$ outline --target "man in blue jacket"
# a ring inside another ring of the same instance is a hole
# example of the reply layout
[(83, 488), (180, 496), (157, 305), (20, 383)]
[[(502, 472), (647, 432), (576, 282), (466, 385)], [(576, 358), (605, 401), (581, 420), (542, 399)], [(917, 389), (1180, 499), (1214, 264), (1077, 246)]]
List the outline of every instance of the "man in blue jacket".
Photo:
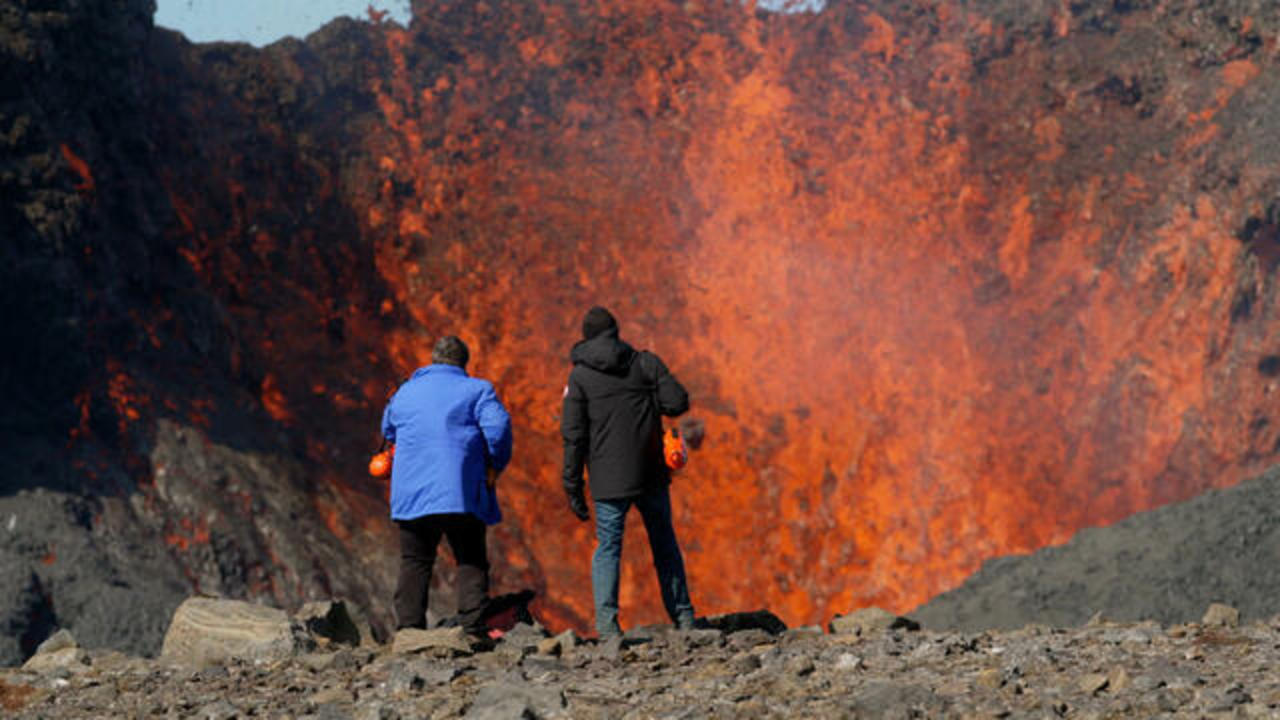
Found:
[(487, 526), (501, 521), (494, 483), (511, 458), (512, 440), (510, 417), (489, 381), (468, 376), (465, 369), (470, 352), (458, 337), (443, 336), (433, 348), (431, 365), (419, 369), (395, 393), (385, 410), (382, 423), (383, 436), (396, 447), (391, 478), (391, 516), (399, 528), (401, 555), (400, 570), (394, 598), (398, 628), (425, 628), (429, 585), (440, 537), (447, 538), (457, 562), (457, 605), (460, 624), (470, 632), (480, 632), (488, 593)]

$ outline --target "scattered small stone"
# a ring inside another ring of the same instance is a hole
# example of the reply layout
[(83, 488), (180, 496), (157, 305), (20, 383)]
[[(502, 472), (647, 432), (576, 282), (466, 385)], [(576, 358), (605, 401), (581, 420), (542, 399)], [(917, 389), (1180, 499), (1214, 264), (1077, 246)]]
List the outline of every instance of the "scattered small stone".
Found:
[(421, 652), (425, 650), (444, 650), (456, 655), (468, 655), (473, 653), (473, 648), (469, 637), (460, 626), (427, 630), (410, 628), (397, 631), (392, 642), (392, 652), (396, 654), (405, 654)]
[(788, 629), (782, 633), (782, 640), (787, 642), (794, 641), (805, 641), (817, 637), (823, 636), (824, 632), (819, 625), (807, 625)]
[(332, 660), (329, 667), (335, 670), (357, 670), (362, 668), (374, 659), (376, 654), (372, 649), (364, 647), (354, 648), (348, 648), (344, 647), (331, 654)]
[(1118, 630), (1109, 630), (1103, 635), (1103, 639), (1108, 642), (1119, 644), (1150, 644), (1155, 636), (1157, 632), (1147, 628), (1140, 627), (1136, 628), (1129, 628)]
[(567, 704), (563, 690), (556, 686), (542, 686), (496, 682), (481, 687), (476, 694), (471, 707), (465, 717), (497, 720), (503, 718), (545, 717), (561, 713)]
[(298, 658), (299, 665), (307, 668), (314, 672), (324, 672), (334, 665), (337, 655), (336, 653), (321, 652), (319, 653), (310, 653), (303, 655)]
[(1003, 683), (1003, 675), (999, 669), (990, 668), (980, 671), (974, 680), (974, 684), (979, 688), (989, 690), (993, 690), (1000, 687)]
[(1126, 669), (1122, 667), (1115, 667), (1107, 676), (1107, 689), (1112, 692), (1122, 692), (1128, 689), (1132, 685), (1132, 681)]
[(488, 704), (473, 703), (464, 716), (467, 720), (535, 720), (538, 716), (524, 699), (515, 697), (499, 699)]
[(596, 650), (599, 657), (610, 660), (615, 660), (619, 659), (624, 643), (623, 636), (615, 634), (606, 637), (600, 640)]
[(1205, 710), (1211, 713), (1232, 711), (1238, 705), (1244, 705), (1252, 702), (1253, 698), (1238, 684), (1221, 691), (1210, 693), (1205, 704)]
[(1203, 625), (1207, 626), (1230, 627), (1237, 627), (1239, 624), (1239, 611), (1235, 608), (1224, 604), (1216, 603), (1211, 603), (1201, 621)]
[(541, 655), (531, 655), (526, 657), (521, 661), (520, 666), (526, 678), (530, 680), (551, 678), (566, 670), (566, 664), (557, 657)]
[(786, 669), (787, 673), (795, 676), (802, 677), (808, 676), (815, 671), (815, 666), (811, 658), (802, 655), (793, 657), (786, 662)]
[(68, 648), (76, 648), (78, 646), (71, 632), (66, 629), (60, 629), (40, 643), (36, 650), (35, 654), (53, 653)]
[(745, 674), (758, 669), (761, 667), (761, 661), (759, 656), (753, 653), (745, 652), (734, 656), (729, 661), (729, 666), (736, 674)]
[(366, 627), (362, 629), (353, 618), (353, 614), (363, 619), (362, 614), (349, 612), (347, 603), (341, 600), (307, 602), (295, 615), (294, 619), (300, 623), (306, 631), (316, 637), (325, 639), (331, 642), (353, 646), (372, 643), (372, 631)]
[(732, 648), (738, 650), (747, 650), (765, 644), (772, 644), (776, 638), (775, 636), (762, 630), (753, 628), (733, 633), (727, 636), (727, 644)]
[(903, 629), (911, 631), (917, 630), (921, 627), (917, 622), (908, 618), (895, 615), (875, 606), (857, 610), (846, 615), (838, 615), (832, 619), (829, 628), (832, 633), (862, 636), (874, 631), (884, 630)]
[[(724, 644), (725, 635), (721, 630), (711, 628), (682, 631), (680, 635), (686, 648), (718, 647)], [(738, 637), (748, 633), (735, 633), (732, 637)]]
[(241, 710), (227, 700), (217, 700), (202, 707), (197, 711), (196, 716), (202, 720), (231, 720), (240, 716)]
[(426, 683), (418, 667), (411, 665), (402, 665), (395, 666), (388, 675), (385, 685), (391, 695), (397, 696), (420, 691)]
[(544, 638), (537, 643), (537, 652), (542, 655), (559, 656), (563, 655), (575, 649), (579, 643), (579, 638), (573, 630), (569, 629), (553, 637), (548, 638)]
[(1089, 695), (1093, 695), (1101, 691), (1107, 687), (1109, 682), (1107, 675), (1096, 673), (1090, 673), (1081, 677), (1078, 682), (1078, 687), (1082, 693)]
[(23, 669), (33, 672), (56, 675), (60, 670), (63, 675), (82, 670), (87, 668), (90, 662), (88, 654), (85, 650), (72, 646), (51, 651), (39, 652), (34, 655), (23, 664)]
[(340, 687), (320, 689), (310, 698), (310, 702), (317, 706), (325, 704), (349, 702), (354, 699), (350, 691)]
[(346, 704), (327, 703), (315, 707), (313, 713), (301, 716), (298, 720), (353, 720), (353, 717)]
[(539, 642), (546, 638), (548, 634), (542, 626), (522, 622), (517, 624), (501, 636), (499, 644), (515, 645), (520, 647), (535, 648)]
[(355, 715), (355, 720), (401, 720), (402, 716), (398, 710), (392, 705), (379, 703), (365, 704), (358, 708)]
[(861, 658), (851, 653), (842, 653), (837, 659), (835, 663), (835, 669), (842, 671), (854, 671), (863, 667), (863, 662)]

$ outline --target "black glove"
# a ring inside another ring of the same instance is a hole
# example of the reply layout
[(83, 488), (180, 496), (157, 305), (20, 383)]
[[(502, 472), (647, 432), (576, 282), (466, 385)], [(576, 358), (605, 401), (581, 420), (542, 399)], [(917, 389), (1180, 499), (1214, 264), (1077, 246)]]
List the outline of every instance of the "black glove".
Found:
[(586, 521), (590, 519), (588, 507), (583, 492), (569, 494), (569, 502), (571, 510), (578, 519), (582, 521)]

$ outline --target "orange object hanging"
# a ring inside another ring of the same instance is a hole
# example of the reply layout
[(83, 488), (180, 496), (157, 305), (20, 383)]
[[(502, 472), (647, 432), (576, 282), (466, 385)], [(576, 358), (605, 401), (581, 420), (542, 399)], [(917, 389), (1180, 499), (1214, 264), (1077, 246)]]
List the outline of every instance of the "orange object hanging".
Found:
[(388, 475), (390, 471), (394, 454), (394, 446), (392, 446), (384, 451), (374, 455), (369, 462), (368, 469), (369, 474), (374, 477), (384, 477)]
[(688, 460), (688, 453), (684, 442), (677, 428), (670, 428), (663, 434), (663, 450), (666, 463), (671, 470), (676, 471), (684, 467)]

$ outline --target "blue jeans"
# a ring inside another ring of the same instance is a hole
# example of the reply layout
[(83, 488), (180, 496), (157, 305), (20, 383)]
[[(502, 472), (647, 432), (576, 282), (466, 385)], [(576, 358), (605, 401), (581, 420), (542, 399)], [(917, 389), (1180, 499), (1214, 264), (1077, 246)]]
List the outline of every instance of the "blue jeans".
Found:
[(682, 557), (673, 528), (668, 486), (638, 497), (622, 499), (595, 501), (597, 547), (593, 556), (592, 573), (596, 629), (602, 636), (621, 632), (618, 620), (619, 573), (626, 514), (633, 504), (639, 511), (647, 533), (664, 605), (668, 614), (677, 627), (688, 629), (693, 627), (694, 612), (690, 599)]

